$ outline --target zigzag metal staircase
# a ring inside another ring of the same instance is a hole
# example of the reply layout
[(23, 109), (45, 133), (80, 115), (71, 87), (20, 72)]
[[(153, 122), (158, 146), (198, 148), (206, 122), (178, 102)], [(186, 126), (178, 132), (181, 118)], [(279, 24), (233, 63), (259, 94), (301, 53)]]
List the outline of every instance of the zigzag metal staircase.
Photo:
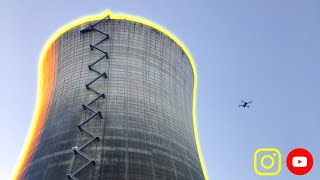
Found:
[(89, 165), (91, 164), (96, 165), (96, 161), (92, 158), (86, 155), (82, 150), (96, 140), (98, 141), (100, 140), (98, 136), (96, 136), (89, 131), (84, 128), (84, 125), (94, 118), (94, 117), (98, 117), (101, 119), (103, 119), (102, 113), (98, 110), (97, 110), (90, 106), (101, 98), (105, 98), (105, 94), (99, 92), (93, 89), (93, 88), (89, 86), (102, 77), (107, 78), (107, 74), (106, 72), (102, 73), (94, 69), (93, 66), (99, 62), (104, 59), (109, 60), (109, 58), (108, 53), (104, 51), (97, 47), (100, 44), (105, 41), (109, 39), (109, 35), (103, 32), (96, 28), (96, 26), (106, 19), (109, 20), (111, 16), (107, 16), (107, 17), (99, 21), (87, 28), (80, 31), (81, 34), (92, 32), (98, 32), (104, 35), (106, 37), (94, 45), (90, 45), (90, 50), (92, 51), (96, 50), (102, 53), (104, 55), (103, 56), (94, 62), (89, 65), (88, 66), (89, 70), (94, 72), (98, 74), (98, 76), (90, 82), (89, 83), (85, 85), (87, 90), (89, 91), (93, 91), (97, 96), (96, 98), (86, 104), (82, 105), (84, 111), (88, 111), (87, 110), (91, 112), (91, 116), (90, 116), (84, 121), (78, 125), (79, 130), (88, 134), (88, 135), (92, 137), (85, 143), (80, 146), (76, 146), (72, 147), (72, 149), (74, 153), (74, 155), (79, 155), (83, 158), (86, 159), (86, 162), (78, 168), (66, 174), (66, 175), (69, 179), (78, 180), (78, 179), (75, 175), (77, 174)]

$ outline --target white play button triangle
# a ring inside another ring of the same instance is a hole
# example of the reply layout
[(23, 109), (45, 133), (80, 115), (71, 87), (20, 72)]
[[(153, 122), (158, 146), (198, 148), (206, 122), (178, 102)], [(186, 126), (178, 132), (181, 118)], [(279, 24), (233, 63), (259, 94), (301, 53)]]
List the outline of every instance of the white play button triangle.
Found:
[(292, 163), (293, 167), (306, 167), (308, 163), (307, 157), (299, 156), (295, 156), (294, 158), (293, 156)]

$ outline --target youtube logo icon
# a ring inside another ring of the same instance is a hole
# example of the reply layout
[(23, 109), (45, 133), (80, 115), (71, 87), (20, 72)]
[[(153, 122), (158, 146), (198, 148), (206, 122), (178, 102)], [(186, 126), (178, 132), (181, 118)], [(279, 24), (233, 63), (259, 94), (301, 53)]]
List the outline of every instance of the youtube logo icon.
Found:
[(301, 148), (297, 148), (299, 149), (295, 149), (288, 154), (286, 161), (287, 166), (290, 172), (291, 172), (296, 175), (304, 175), (306, 174), (312, 169), (313, 165), (313, 158), (310, 152), (305, 149)]

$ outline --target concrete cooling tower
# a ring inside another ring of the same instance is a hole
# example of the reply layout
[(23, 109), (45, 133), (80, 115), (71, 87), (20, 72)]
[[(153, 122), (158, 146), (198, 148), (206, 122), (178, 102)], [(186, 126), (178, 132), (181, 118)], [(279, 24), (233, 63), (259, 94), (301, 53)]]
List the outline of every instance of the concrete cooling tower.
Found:
[(128, 16), (104, 13), (104, 17), (100, 16), (84, 18), (64, 28), (50, 40), (41, 57), (37, 107), (29, 136), (15, 175), (15, 179), (40, 180), (60, 180), (64, 179), (97, 180), (129, 179), (136, 180), (156, 180), (161, 179), (201, 180), (207, 178), (200, 151), (195, 121), (195, 107), (196, 73), (192, 58), (182, 44), (172, 35), (162, 28), (147, 21)]

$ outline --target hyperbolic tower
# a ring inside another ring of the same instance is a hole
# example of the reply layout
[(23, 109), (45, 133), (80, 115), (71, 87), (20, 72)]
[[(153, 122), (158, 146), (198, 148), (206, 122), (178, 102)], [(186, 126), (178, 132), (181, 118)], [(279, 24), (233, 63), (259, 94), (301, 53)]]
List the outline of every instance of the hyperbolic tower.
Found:
[(194, 101), (196, 74), (190, 55), (167, 33), (156, 28), (145, 21), (141, 21), (134, 18), (109, 15), (100, 20), (92, 19), (79, 23), (56, 37), (46, 50), (41, 66), (42, 73), (40, 93), (42, 102), (39, 106), (33, 133), (26, 151), (22, 164), (18, 169), (17, 179), (140, 179), (205, 179), (206, 175), (198, 145), (197, 135), (195, 133)]

